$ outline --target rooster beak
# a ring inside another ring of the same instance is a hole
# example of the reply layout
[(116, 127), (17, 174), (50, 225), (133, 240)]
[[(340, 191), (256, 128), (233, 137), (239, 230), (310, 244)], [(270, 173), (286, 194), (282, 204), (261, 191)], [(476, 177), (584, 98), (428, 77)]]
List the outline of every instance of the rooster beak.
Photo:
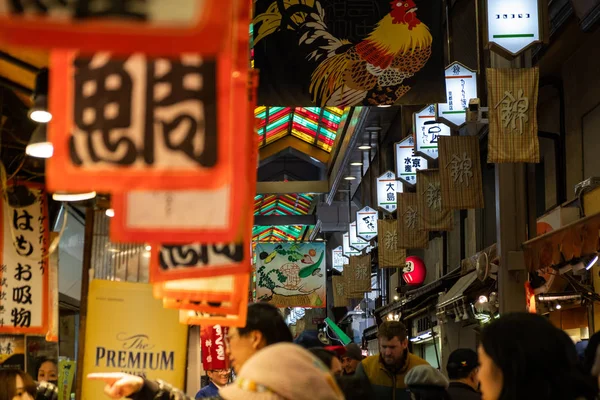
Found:
[(413, 12), (413, 13), (417, 11), (418, 9), (418, 7), (414, 7), (410, 9), (406, 12), (409, 13)]

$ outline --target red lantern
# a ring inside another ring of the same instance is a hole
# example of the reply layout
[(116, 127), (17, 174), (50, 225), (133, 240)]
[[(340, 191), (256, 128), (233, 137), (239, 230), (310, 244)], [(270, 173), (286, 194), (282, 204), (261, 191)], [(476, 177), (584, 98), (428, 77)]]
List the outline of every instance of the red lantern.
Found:
[(406, 265), (403, 270), (403, 278), (406, 283), (411, 286), (421, 285), (424, 281), (426, 277), (426, 268), (423, 260), (418, 257), (414, 256), (406, 257)]

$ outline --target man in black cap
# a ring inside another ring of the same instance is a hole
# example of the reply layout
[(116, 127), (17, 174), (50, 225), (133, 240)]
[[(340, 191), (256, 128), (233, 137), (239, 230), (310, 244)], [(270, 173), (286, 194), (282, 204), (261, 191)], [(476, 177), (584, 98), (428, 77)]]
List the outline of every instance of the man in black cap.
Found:
[(362, 352), (359, 346), (354, 343), (350, 343), (345, 347), (346, 353), (341, 357), (343, 371), (343, 375), (354, 375), (359, 364), (363, 359)]
[(451, 399), (456, 400), (481, 400), (481, 395), (478, 390), (479, 383), (478, 376), (479, 365), (478, 360), (478, 356), (476, 352), (470, 349), (458, 349), (453, 352), (450, 355), (446, 369), (450, 380), (450, 384), (447, 391)]

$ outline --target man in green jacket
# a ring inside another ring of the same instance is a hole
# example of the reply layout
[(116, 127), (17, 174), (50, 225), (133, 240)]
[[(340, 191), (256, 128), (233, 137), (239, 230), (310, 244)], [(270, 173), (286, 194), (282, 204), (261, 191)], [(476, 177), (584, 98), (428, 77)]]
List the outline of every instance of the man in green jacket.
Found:
[(426, 361), (408, 352), (408, 336), (406, 327), (403, 323), (396, 321), (386, 321), (379, 326), (378, 337), (380, 354), (368, 357), (361, 362), (357, 369), (356, 374), (358, 378), (367, 378), (372, 385), (374, 398), (384, 400), (410, 400), (410, 393), (408, 393), (404, 378), (407, 372), (418, 365), (428, 364)]

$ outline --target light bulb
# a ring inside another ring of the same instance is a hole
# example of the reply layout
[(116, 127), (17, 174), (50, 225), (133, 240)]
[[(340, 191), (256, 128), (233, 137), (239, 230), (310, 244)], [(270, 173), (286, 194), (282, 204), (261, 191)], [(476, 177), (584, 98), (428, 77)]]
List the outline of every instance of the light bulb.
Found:
[(105, 215), (110, 218), (114, 217), (115, 215), (114, 209), (110, 208), (105, 211)]

